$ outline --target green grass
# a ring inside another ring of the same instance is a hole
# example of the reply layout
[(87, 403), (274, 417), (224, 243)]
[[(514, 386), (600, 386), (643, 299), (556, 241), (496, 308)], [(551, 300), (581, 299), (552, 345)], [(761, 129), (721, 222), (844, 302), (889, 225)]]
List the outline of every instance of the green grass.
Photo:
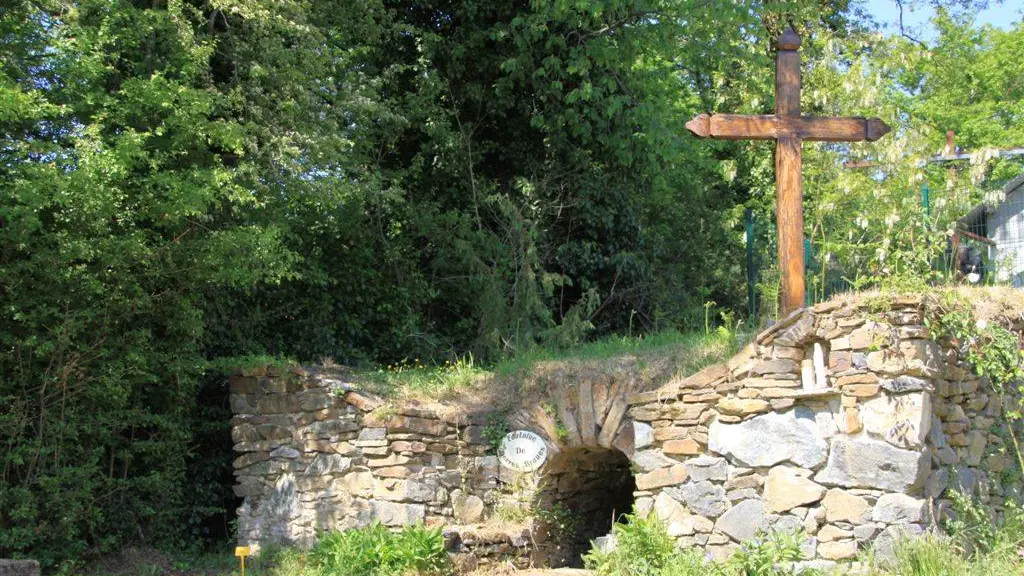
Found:
[(494, 372), (502, 377), (531, 370), (538, 363), (552, 361), (572, 361), (605, 360), (626, 355), (643, 356), (670, 352), (680, 358), (679, 372), (690, 373), (725, 359), (738, 349), (737, 343), (745, 339), (724, 331), (714, 331), (707, 333), (682, 333), (672, 329), (647, 335), (633, 337), (623, 336), (613, 336), (564, 350), (539, 347), (517, 357), (500, 362), (494, 368)]
[(537, 347), (515, 357), (485, 366), (479, 365), (469, 356), (437, 366), (426, 365), (416, 358), (356, 373), (355, 377), (367, 390), (387, 398), (416, 397), (441, 398), (455, 391), (493, 378), (508, 379), (530, 374), (538, 365), (549, 362), (562, 362), (574, 364), (595, 363), (620, 357), (635, 356), (642, 369), (647, 358), (670, 358), (675, 373), (687, 375), (728, 358), (749, 335), (737, 335), (721, 330), (708, 333), (686, 333), (670, 330), (637, 337), (613, 336), (567, 349)]

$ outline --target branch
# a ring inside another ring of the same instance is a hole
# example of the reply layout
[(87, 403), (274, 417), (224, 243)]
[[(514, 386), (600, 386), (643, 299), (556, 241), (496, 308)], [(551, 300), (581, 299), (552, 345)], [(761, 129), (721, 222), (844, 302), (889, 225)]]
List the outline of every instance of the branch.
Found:
[(899, 21), (900, 35), (905, 38), (918, 44), (922, 48), (927, 50), (927, 45), (922, 41), (908, 34), (905, 29), (904, 22), (904, 9), (903, 0), (894, 0), (899, 8)]

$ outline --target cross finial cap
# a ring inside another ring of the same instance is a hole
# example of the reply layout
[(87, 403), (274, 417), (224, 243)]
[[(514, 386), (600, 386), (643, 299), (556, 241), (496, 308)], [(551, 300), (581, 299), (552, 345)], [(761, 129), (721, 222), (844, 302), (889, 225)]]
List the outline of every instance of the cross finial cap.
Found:
[(777, 44), (778, 49), (783, 50), (798, 50), (801, 45), (801, 38), (792, 27), (788, 26), (787, 27), (778, 39)]

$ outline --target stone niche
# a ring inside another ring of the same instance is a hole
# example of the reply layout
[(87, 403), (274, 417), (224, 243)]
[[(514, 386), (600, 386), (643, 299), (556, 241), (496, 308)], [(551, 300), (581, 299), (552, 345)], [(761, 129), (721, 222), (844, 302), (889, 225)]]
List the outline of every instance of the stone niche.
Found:
[[(918, 298), (896, 298), (871, 310), (852, 296), (798, 311), (761, 334), (732, 359), (693, 375), (646, 382), (624, 375), (570, 375), (543, 402), (524, 407), (510, 418), (516, 428), (530, 429), (547, 440), (550, 456), (541, 471), (525, 476), (503, 468), (482, 435), (486, 414), (452, 416), (416, 405), (387, 406), (328, 368), (301, 368), (284, 374), (262, 369), (231, 377), (236, 494), (245, 499), (238, 512), (239, 541), (311, 544), (318, 530), (347, 529), (378, 521), (393, 527), (416, 522), (444, 526), (450, 548), (470, 565), (510, 557), (519, 565), (577, 565), (590, 540), (603, 536), (633, 506), (641, 514), (657, 514), (682, 547), (698, 547), (721, 559), (762, 530), (803, 530), (805, 554), (820, 564), (851, 559), (868, 546), (886, 556), (898, 534), (921, 534), (946, 513), (948, 490), (960, 490), (996, 504), (1016, 488), (1002, 485), (1000, 472), (1009, 466), (1000, 435), (1003, 402), (984, 378), (975, 376), (952, 349), (930, 339), (922, 321), (926, 305)], [(508, 527), (501, 510), (523, 509), (524, 525)], [(555, 533), (551, 522), (571, 512), (570, 533)], [(487, 528), (497, 518), (505, 528), (496, 532)]]

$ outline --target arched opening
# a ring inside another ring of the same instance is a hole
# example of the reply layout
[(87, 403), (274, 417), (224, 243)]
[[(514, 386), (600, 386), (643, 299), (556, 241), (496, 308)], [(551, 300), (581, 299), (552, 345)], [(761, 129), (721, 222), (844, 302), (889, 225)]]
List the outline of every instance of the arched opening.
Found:
[(609, 533), (614, 523), (624, 521), (624, 515), (632, 510), (636, 485), (628, 458), (618, 449), (588, 448), (568, 449), (553, 456), (546, 465), (539, 483), (535, 508), (534, 536), (544, 563), (550, 567), (582, 567), (582, 555), (590, 549), (592, 540)]

